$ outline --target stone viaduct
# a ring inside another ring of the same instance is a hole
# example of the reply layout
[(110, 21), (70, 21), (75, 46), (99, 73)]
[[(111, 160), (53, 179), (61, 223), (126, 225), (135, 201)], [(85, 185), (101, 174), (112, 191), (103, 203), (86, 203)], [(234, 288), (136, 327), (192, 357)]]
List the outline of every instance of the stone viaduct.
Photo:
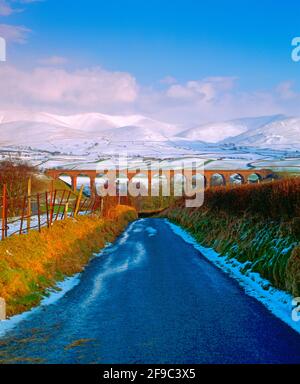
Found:
[[(78, 177), (84, 176), (90, 178), (90, 190), (95, 192), (96, 181), (97, 177), (115, 177), (116, 181), (120, 177), (126, 177), (128, 182), (139, 175), (145, 175), (148, 179), (148, 190), (151, 189), (153, 179), (158, 176), (166, 178), (170, 184), (174, 183), (174, 177), (177, 175), (182, 175), (188, 177), (195, 177), (197, 174), (197, 170), (178, 170), (148, 170), (150, 169), (125, 170), (121, 169), (112, 171), (107, 169), (99, 170), (63, 169), (48, 169), (45, 174), (54, 179), (58, 179), (62, 176), (66, 176), (70, 177), (73, 190), (76, 191)], [(204, 175), (202, 171), (198, 174), (204, 176), (204, 182), (206, 188), (214, 187), (214, 181), (217, 176), (219, 185), (232, 185), (237, 183), (241, 184), (250, 183), (249, 178), (255, 176), (258, 183), (259, 182), (272, 178), (274, 175), (272, 171), (267, 169), (220, 170), (204, 170)]]

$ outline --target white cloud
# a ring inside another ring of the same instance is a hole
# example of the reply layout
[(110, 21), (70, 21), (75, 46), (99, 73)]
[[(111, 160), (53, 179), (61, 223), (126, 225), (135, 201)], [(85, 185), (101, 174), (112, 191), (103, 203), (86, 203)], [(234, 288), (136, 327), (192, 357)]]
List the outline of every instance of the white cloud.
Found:
[(173, 85), (167, 90), (166, 95), (171, 98), (178, 99), (186, 99), (193, 98), (194, 93), (193, 92), (188, 86), (181, 85), (179, 84), (175, 84), (177, 85)]
[(4, 37), (8, 42), (12, 42), (22, 44), (26, 42), (27, 41), (27, 37), (31, 30), (23, 26), (19, 26), (6, 24), (0, 24), (0, 36)]
[(209, 78), (206, 78), (202, 80), (194, 81), (189, 81), (183, 85), (177, 84), (173, 85), (168, 89), (166, 93), (168, 97), (180, 99), (194, 99), (203, 100), (208, 102), (219, 96), (223, 92), (227, 91), (233, 88), (235, 80), (235, 78), (231, 77), (213, 77)]
[(211, 77), (195, 80), (191, 80), (187, 82), (180, 84), (179, 83), (169, 86), (164, 90), (156, 90), (152, 88), (143, 89), (139, 94), (138, 103), (139, 111), (146, 114), (153, 116), (158, 119), (165, 120), (172, 123), (181, 124), (185, 126), (191, 124), (199, 124), (214, 121), (219, 121), (232, 119), (242, 117), (284, 113), (290, 114), (295, 108), (288, 100), (282, 101), (275, 89), (263, 92), (262, 91), (250, 92), (240, 90), (238, 82), (235, 77)]
[(248, 92), (240, 90), (236, 77), (213, 77), (188, 81), (184, 83), (166, 84), (164, 88), (144, 87), (138, 84), (136, 80), (130, 73), (109, 71), (98, 67), (72, 70), (55, 66), (65, 63), (65, 58), (55, 56), (42, 59), (46, 66), (41, 66), (28, 70), (20, 69), (10, 65), (0, 64), (0, 109), (13, 108), (21, 108), (63, 113), (101, 112), (115, 114), (131, 113), (147, 115), (151, 117), (173, 123), (186, 125), (231, 119), (246, 116), (253, 116), (282, 113), (289, 114), (298, 114), (298, 104), (299, 96), (292, 89), (292, 84), (287, 81), (268, 91), (258, 91)]
[(293, 89), (293, 83), (290, 81), (286, 81), (279, 84), (276, 90), (280, 98), (287, 100), (292, 99), (296, 99), (294, 98), (299, 97), (299, 93), (298, 95)]
[(160, 81), (161, 84), (171, 85), (177, 83), (177, 79), (171, 76), (167, 76), (162, 79)]
[(40, 67), (30, 70), (21, 70), (15, 67), (6, 65), (7, 66), (0, 66), (0, 105), (18, 105), (26, 108), (41, 108), (46, 109), (55, 107), (61, 110), (72, 108), (77, 110), (81, 109), (98, 110), (104, 109), (108, 110), (132, 103), (137, 99), (138, 87), (135, 80), (130, 74), (121, 72), (111, 72), (98, 68), (86, 69), (70, 71), (63, 69), (52, 68), (48, 67), (44, 68)]
[(64, 57), (58, 56), (49, 56), (51, 57), (46, 57), (39, 60), (38, 61), (39, 64), (47, 66), (58, 66), (63, 65), (67, 63), (68, 63), (68, 59)]
[(23, 10), (24, 9), (17, 7), (17, 8), (13, 5), (20, 4), (27, 4), (41, 1), (43, 0), (0, 0), (0, 16), (9, 16), (13, 14), (14, 13), (22, 12)]
[[(27, 38), (31, 30), (25, 26), (19, 25), (15, 25), (2, 23), (0, 26), (0, 36), (4, 38), (11, 43), (17, 43), (22, 44), (27, 42)], [(43, 0), (0, 0), (0, 16), (9, 16), (15, 13), (23, 12), (23, 9), (18, 7), (18, 4), (27, 4), (41, 1)]]
[(15, 12), (13, 8), (11, 6), (8, 1), (4, 0), (0, 0), (0, 16), (8, 16)]

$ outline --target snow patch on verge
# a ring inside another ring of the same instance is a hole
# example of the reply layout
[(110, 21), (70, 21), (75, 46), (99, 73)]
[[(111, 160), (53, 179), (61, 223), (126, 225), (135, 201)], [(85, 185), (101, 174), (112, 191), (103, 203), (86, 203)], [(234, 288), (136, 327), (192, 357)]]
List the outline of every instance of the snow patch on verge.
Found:
[(18, 315), (16, 315), (6, 320), (0, 322), (0, 337), (4, 337), (5, 333), (11, 330), (16, 327), (19, 323), (41, 310), (42, 307), (54, 304), (64, 296), (67, 292), (71, 291), (74, 287), (78, 285), (80, 281), (80, 273), (75, 275), (67, 278), (60, 282), (56, 283), (56, 289), (50, 289), (47, 291), (48, 295), (43, 298), (39, 306), (32, 309), (31, 310)]
[[(6, 320), (0, 322), (0, 337), (4, 337), (5, 333), (11, 330), (16, 327), (19, 323), (41, 310), (42, 307), (54, 304), (66, 295), (70, 291), (76, 286), (80, 283), (81, 272), (74, 275), (75, 276), (65, 278), (63, 281), (57, 283), (55, 287), (48, 289), (39, 306), (31, 309), (31, 310), (18, 315), (16, 315)], [(98, 253), (93, 254), (94, 257), (98, 257), (102, 256), (103, 252), (107, 251), (108, 249), (112, 247), (112, 243), (106, 243), (105, 247)]]
[[(51, 288), (47, 290), (45, 295), (38, 306), (18, 315), (13, 316), (6, 320), (0, 321), (0, 337), (3, 337), (6, 333), (14, 328), (21, 322), (42, 309), (42, 307), (54, 304), (63, 297), (76, 286), (80, 283), (81, 273), (78, 273), (71, 277), (66, 277), (63, 281), (59, 282), (55, 285), (55, 288)], [(101, 251), (93, 254), (94, 258), (98, 257), (102, 257), (106, 253), (110, 253), (118, 246), (113, 243), (107, 242)], [(132, 222), (128, 227), (124, 233), (123, 233), (118, 242), (120, 244), (124, 244), (127, 240), (129, 236), (130, 231), (135, 227), (136, 222)]]
[(131, 223), (122, 235), (117, 242), (120, 245), (125, 244), (127, 241), (129, 237), (130, 232), (133, 230), (137, 223), (137, 221), (132, 223)]
[(282, 320), (297, 332), (300, 333), (300, 322), (297, 322), (292, 319), (293, 301), (293, 297), (288, 293), (273, 287), (269, 281), (261, 277), (260, 274), (247, 270), (244, 274), (242, 271), (249, 262), (241, 263), (237, 260), (233, 258), (229, 260), (226, 256), (222, 256), (212, 249), (201, 246), (187, 231), (165, 219), (165, 221), (170, 227), (174, 233), (183, 239), (186, 243), (190, 244), (202, 254), (207, 259), (219, 268), (226, 272), (231, 277), (237, 280), (244, 289), (246, 294), (255, 298), (266, 306), (274, 315)]

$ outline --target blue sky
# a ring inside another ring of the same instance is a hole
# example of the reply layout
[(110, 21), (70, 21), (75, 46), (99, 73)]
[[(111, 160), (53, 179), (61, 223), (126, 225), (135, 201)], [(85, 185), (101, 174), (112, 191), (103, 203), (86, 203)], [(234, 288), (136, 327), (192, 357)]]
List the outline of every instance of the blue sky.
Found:
[[(135, 80), (138, 94), (133, 103), (126, 104), (126, 108), (119, 103), (113, 108), (103, 104), (104, 111), (117, 112), (116, 107), (123, 111), (155, 114), (156, 104), (165, 105), (165, 112), (160, 109), (157, 113), (158, 118), (172, 116), (172, 107), (178, 109), (179, 100), (174, 100), (178, 95), (192, 98), (192, 93), (210, 105), (204, 105), (194, 98), (191, 104), (195, 104), (192, 116), (209, 121), (219, 109), (221, 117), (234, 117), (234, 105), (229, 106), (226, 114), (226, 106), (217, 104), (223, 96), (233, 105), (233, 97), (245, 97), (245, 105), (251, 99), (253, 106), (249, 109), (236, 105), (236, 117), (239, 113), (254, 114), (256, 93), (265, 99), (265, 113), (294, 113), (298, 102), (300, 64), (291, 60), (291, 39), (300, 35), (300, 3), (290, 0), (278, 2), (267, 0), (217, 0), (213, 1), (179, 0), (153, 0), (149, 1), (127, 0), (104, 1), (100, 0), (46, 0), (42, 1), (26, 0), (0, 0), (0, 36), (1, 24), (20, 28), (18, 37), (8, 36), (8, 64), (29, 71), (36, 66), (48, 64), (61, 66), (68, 73), (78, 70), (99, 67), (111, 73), (118, 71), (129, 75)], [(215, 91), (203, 97), (211, 79)], [(189, 109), (186, 105), (182, 110), (181, 120), (190, 115)], [(12, 10), (1, 13), (1, 3)], [(232, 81), (232, 85), (220, 85), (221, 80)], [(160, 99), (166, 94), (173, 99)], [(215, 104), (213, 109), (210, 101), (213, 97)], [(271, 100), (272, 95), (277, 92), (277, 98)], [(188, 85), (189, 82), (197, 82), (196, 86)], [(259, 108), (258, 114), (264, 113), (263, 109)], [(263, 102), (258, 97), (257, 104)], [(97, 107), (101, 108), (101, 101)]]

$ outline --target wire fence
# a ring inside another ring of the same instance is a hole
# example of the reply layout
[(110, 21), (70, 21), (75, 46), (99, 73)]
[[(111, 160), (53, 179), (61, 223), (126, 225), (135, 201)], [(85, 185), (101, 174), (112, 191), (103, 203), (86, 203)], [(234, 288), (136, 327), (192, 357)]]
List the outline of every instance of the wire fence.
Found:
[(95, 214), (105, 217), (110, 209), (118, 204), (118, 199), (114, 197), (101, 197), (96, 195), (91, 197), (86, 197), (83, 193), (83, 187), (78, 194), (67, 190), (54, 190), (33, 194), (26, 194), (22, 196), (8, 196), (6, 187), (4, 184), (0, 201), (0, 228), (1, 240), (14, 235), (19, 235), (27, 233), (31, 230), (36, 230), (40, 231), (44, 227), (50, 228), (54, 222), (79, 215)]

